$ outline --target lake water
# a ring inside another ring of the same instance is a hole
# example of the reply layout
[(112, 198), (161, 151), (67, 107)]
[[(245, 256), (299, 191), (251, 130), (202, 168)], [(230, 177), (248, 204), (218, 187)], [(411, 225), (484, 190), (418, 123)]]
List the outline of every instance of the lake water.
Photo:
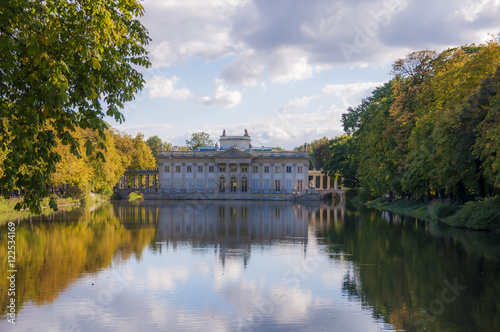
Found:
[[(500, 248), (499, 235), (461, 230), (367, 209), (358, 210), (333, 203), (247, 202), (240, 201), (150, 202), (103, 205), (94, 211), (82, 209), (16, 222), (15, 296), (9, 296), (8, 225), (0, 227), (0, 253), (1, 261), (0, 301), (2, 305), (0, 331), (329, 331), (500, 331)], [(7, 321), (10, 299), (15, 298), (15, 326)]]

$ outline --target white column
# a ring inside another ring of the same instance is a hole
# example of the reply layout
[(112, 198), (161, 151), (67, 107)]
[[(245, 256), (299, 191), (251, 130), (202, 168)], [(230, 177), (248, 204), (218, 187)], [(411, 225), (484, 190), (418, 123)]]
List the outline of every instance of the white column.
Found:
[(198, 188), (197, 187), (197, 168), (198, 164), (196, 163), (191, 164), (193, 165), (193, 180), (194, 188), (194, 192), (197, 192)]
[(185, 182), (186, 167), (186, 163), (182, 163), (181, 166), (181, 177), (182, 175), (181, 184), (181, 192), (183, 187), (186, 192), (187, 190)]
[(204, 163), (203, 177), (203, 188), (208, 190), (208, 163)]
[(286, 192), (285, 180), (286, 168), (286, 164), (283, 163), (281, 166), (281, 186), (280, 191), (281, 192), (283, 193), (283, 191), (281, 191), (282, 188), (285, 188), (285, 190), (284, 192)]

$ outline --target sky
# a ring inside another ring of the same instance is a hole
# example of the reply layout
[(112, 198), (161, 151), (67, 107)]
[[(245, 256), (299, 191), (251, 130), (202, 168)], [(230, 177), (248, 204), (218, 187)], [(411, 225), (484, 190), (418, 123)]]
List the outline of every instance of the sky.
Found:
[(480, 44), (500, 33), (500, 0), (381, 0), (148, 0), (142, 0), (145, 13), (140, 19), (152, 40), (146, 48), (152, 65), (149, 69), (140, 69), (146, 81), (144, 89), (122, 111), (126, 120), (121, 125), (108, 118), (110, 125), (134, 136), (140, 132), (147, 138), (156, 135), (166, 142), (182, 147), (194, 132), (206, 131), (215, 142), (226, 128), (227, 135), (243, 135), (245, 128), (250, 133), (253, 146), (277, 146), (290, 149), (323, 137), (333, 138), (342, 134), (341, 114), (350, 106), (356, 106), (378, 86), (391, 79), (391, 66), (394, 61), (414, 51), (425, 50), (441, 51), (451, 47), (474, 43)]

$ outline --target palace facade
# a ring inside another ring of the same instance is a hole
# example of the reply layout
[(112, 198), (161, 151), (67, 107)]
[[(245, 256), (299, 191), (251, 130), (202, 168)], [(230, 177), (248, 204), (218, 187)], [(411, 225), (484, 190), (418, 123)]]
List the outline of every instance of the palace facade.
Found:
[(309, 157), (307, 151), (278, 151), (263, 147), (253, 147), (251, 139), (247, 131), (241, 136), (227, 136), (225, 129), (218, 142), (212, 147), (201, 147), (195, 150), (187, 151), (161, 151), (158, 157), (158, 170), (160, 191), (168, 196), (205, 195), (221, 197), (221, 196), (241, 198), (277, 196), (288, 196), (304, 193), (308, 190), (308, 173)]

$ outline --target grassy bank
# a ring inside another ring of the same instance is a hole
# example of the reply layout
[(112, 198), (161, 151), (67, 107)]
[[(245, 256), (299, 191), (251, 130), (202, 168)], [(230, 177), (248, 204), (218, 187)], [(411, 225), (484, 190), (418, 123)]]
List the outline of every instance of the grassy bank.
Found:
[[(21, 219), (34, 215), (28, 210), (19, 211), (13, 210), (16, 204), (22, 200), (17, 198), (11, 199), (5, 199), (0, 196), (0, 225), (12, 220)], [(110, 201), (108, 197), (98, 194), (91, 193), (85, 201), (69, 197), (70, 198), (58, 198), (57, 201), (58, 206), (60, 209), (73, 207), (83, 205), (93, 205), (108, 201)], [(42, 214), (50, 214), (54, 212), (49, 206), (49, 199), (47, 198), (42, 201), (41, 205), (42, 207)]]
[[(14, 206), (22, 199), (8, 199), (0, 198), (0, 226), (6, 222), (18, 219), (22, 219), (34, 215), (27, 210), (19, 211), (14, 210)], [(58, 206), (61, 207), (80, 205), (80, 201), (69, 198), (62, 198), (57, 200)], [(42, 214), (49, 214), (53, 212), (49, 207), (49, 198), (42, 200)]]
[(460, 206), (445, 202), (434, 201), (430, 202), (423, 202), (387, 197), (379, 198), (365, 203), (367, 206), (381, 210), (388, 211), (417, 218), (428, 221), (440, 221), (450, 226), (478, 230), (495, 231), (500, 232), (500, 196), (467, 203), (463, 206)]
[(393, 212), (398, 214), (411, 216), (416, 218), (425, 220), (429, 221), (433, 219), (428, 215), (428, 208), (431, 203), (419, 202), (403, 199), (390, 198), (382, 197), (365, 203), (367, 206), (381, 210)]

